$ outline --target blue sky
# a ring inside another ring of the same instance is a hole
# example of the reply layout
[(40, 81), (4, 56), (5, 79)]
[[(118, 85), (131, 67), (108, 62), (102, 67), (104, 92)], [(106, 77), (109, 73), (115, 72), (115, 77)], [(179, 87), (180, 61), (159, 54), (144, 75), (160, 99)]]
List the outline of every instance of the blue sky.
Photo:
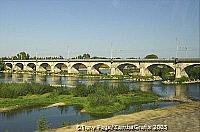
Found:
[[(110, 57), (111, 46), (113, 51), (113, 56), (126, 57), (144, 57), (146, 54), (153, 53), (157, 54), (161, 57), (176, 57), (176, 37), (180, 41), (180, 45), (188, 48), (187, 57), (198, 57), (199, 47), (199, 0), (0, 0), (0, 56), (10, 56), (24, 50), (34, 56), (37, 50), (38, 56), (57, 56), (61, 55), (65, 57), (67, 56), (67, 47), (69, 47), (69, 54), (71, 57), (85, 53), (89, 53), (93, 56), (105, 56)], [(186, 56), (184, 51), (179, 51), (178, 56), (182, 57)]]

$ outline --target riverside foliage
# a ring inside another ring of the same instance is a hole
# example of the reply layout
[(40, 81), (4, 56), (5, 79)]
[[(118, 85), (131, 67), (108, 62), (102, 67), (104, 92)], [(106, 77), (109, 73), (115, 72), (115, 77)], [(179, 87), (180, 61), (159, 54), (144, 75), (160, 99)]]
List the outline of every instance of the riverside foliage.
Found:
[(20, 96), (25, 96), (29, 94), (29, 95), (34, 94), (41, 94), (39, 95), (51, 92), (53, 92), (54, 89), (55, 88), (48, 85), (43, 85), (35, 83), (6, 83), (8, 84), (4, 83), (1, 83), (0, 86), (0, 98), (16, 98)]
[(131, 91), (128, 86), (122, 83), (117, 86), (114, 87), (112, 84), (110, 86), (108, 83), (104, 83), (102, 84), (98, 83), (93, 85), (87, 86), (86, 86), (82, 84), (78, 86), (73, 90), (73, 94), (76, 96), (84, 97), (88, 97), (87, 99), (91, 106), (109, 105), (110, 105), (117, 101), (116, 96), (123, 94), (127, 94), (131, 92)]
[(158, 96), (152, 93), (137, 91), (129, 89), (128, 85), (122, 83), (116, 84), (101, 83), (97, 83), (92, 85), (79, 84), (76, 88), (56, 87), (52, 87), (47, 85), (35, 84), (36, 83), (30, 84), (26, 83), (20, 84), (12, 83), (14, 84), (0, 84), (0, 108), (7, 109), (7, 110), (27, 108), (30, 107), (47, 106), (55, 103), (62, 102), (68, 105), (76, 105), (81, 107), (85, 111), (93, 114), (100, 115), (109, 114), (125, 109), (129, 105), (133, 103), (136, 104), (140, 104), (144, 103), (153, 102), (157, 100)]

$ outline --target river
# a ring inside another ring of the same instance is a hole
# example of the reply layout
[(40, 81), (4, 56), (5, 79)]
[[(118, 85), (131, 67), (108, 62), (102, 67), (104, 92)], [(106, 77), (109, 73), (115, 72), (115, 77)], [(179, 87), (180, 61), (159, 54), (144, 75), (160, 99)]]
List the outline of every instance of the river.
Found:
[[(149, 82), (138, 82), (127, 80), (111, 80), (97, 79), (99, 78), (92, 79), (76, 77), (58, 76), (44, 75), (22, 74), (16, 74), (0, 73), (0, 83), (13, 83), (34, 82), (42, 84), (59, 85), (64, 85), (70, 87), (75, 87), (77, 84), (82, 83), (89, 85), (93, 84), (96, 82), (106, 82), (113, 85), (117, 85), (119, 83), (124, 83), (128, 84), (130, 88), (136, 89), (140, 89), (142, 91), (147, 91), (155, 93), (163, 97), (177, 97), (192, 98), (200, 100), (200, 83), (188, 84), (177, 85), (173, 84), (163, 84), (159, 81)], [(46, 109), (40, 108), (28, 109), (16, 111), (8, 112), (0, 112), (0, 131), (4, 132), (5, 131), (11, 132), (16, 131), (14, 132), (29, 131), (33, 131), (37, 130), (37, 122), (40, 117), (43, 116), (48, 120), (50, 127), (55, 128), (62, 127), (62, 124), (74, 124), (79, 123), (83, 121), (94, 119), (102, 118), (104, 117), (99, 117), (85, 113), (80, 112), (80, 109), (74, 106), (68, 106), (64, 107), (55, 107)], [(138, 108), (143, 110), (146, 109), (150, 109), (157, 106), (162, 107), (170, 106), (178, 104), (178, 102), (159, 102), (155, 103), (151, 103), (145, 104), (139, 107), (134, 105), (129, 106), (127, 109), (113, 114), (114, 115), (131, 113), (138, 110)]]

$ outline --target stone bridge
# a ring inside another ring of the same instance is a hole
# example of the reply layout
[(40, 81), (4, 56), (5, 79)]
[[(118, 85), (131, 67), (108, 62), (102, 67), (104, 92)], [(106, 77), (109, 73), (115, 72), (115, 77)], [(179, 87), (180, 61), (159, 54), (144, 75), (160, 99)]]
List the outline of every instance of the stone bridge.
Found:
[(10, 72), (21, 72), (25, 71), (34, 72), (45, 72), (45, 71), (53, 73), (58, 73), (62, 71), (66, 72), (70, 74), (81, 73), (79, 72), (83, 69), (85, 70), (87, 74), (101, 74), (101, 70), (99, 70), (106, 67), (109, 71), (108, 73), (111, 75), (124, 75), (123, 71), (126, 66), (132, 66), (136, 69), (138, 69), (140, 75), (142, 76), (151, 75), (151, 73), (148, 69), (150, 66), (155, 65), (165, 65), (173, 69), (175, 77), (179, 78), (183, 76), (187, 76), (187, 73), (185, 72), (185, 68), (189, 66), (193, 66), (200, 65), (200, 58), (194, 58), (192, 59), (78, 59), (48, 60), (4, 60), (5, 66), (5, 71)]

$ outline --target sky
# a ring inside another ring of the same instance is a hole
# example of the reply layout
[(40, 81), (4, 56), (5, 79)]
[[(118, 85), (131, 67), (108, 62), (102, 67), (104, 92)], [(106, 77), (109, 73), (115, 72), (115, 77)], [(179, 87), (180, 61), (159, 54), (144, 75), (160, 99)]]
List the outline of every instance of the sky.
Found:
[(200, 48), (199, 39), (199, 28), (200, 20), (199, 16), (200, 8), (199, 10), (200, 4), (199, 0), (0, 0), (0, 56), (11, 56), (23, 51), (27, 52), (32, 56), (53, 56), (74, 57), (88, 52), (92, 56), (101, 56), (110, 57), (112, 53), (112, 57), (144, 57), (145, 55), (153, 53), (162, 58), (181, 57), (199, 57)]

